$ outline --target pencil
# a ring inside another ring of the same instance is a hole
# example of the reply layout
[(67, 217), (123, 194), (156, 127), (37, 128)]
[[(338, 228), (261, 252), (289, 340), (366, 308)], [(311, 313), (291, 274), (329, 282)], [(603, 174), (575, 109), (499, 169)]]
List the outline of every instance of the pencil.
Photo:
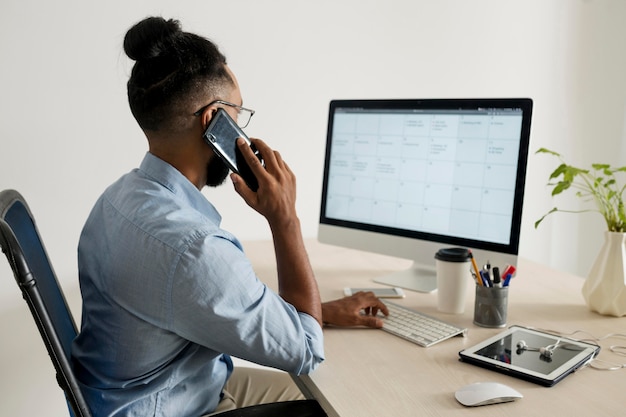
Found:
[(479, 286), (483, 286), (483, 285), (479, 269), (473, 256), (473, 254), (471, 250), (469, 250), (470, 259), (476, 275), (476, 279), (477, 283)]

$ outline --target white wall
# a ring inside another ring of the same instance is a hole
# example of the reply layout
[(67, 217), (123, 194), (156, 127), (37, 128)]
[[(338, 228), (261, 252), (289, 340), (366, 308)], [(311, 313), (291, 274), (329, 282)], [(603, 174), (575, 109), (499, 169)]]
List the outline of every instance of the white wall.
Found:
[[(132, 24), (151, 13), (181, 19), (184, 29), (204, 35), (218, 42), (240, 81), (246, 105), (258, 111), (247, 131), (278, 148), (299, 176), (299, 208), (305, 236), (316, 236), (328, 100), (338, 98), (532, 97), (535, 103), (530, 151), (546, 145), (582, 164), (598, 160), (626, 164), (623, 142), (626, 89), (626, 25), (626, 2), (619, 0), (473, 0), (411, 0), (221, 1), (193, 0), (176, 2), (160, 0), (90, 2), (75, 0), (48, 2), (29, 0), (4, 0), (0, 6), (0, 139), (0, 189), (14, 188), (22, 192), (32, 207), (58, 274), (64, 282), (76, 282), (76, 246), (80, 230), (93, 202), (106, 186), (139, 163), (146, 149), (146, 142), (128, 110), (124, 86), (132, 65), (122, 52), (122, 37)], [(531, 224), (553, 205), (544, 186), (555, 160), (530, 154), (521, 251), (524, 256), (584, 275), (603, 237), (595, 216), (553, 216), (537, 231)], [(270, 238), (265, 221), (246, 207), (228, 184), (220, 189), (204, 191), (224, 215), (224, 227), (245, 239)], [(5, 262), (0, 262), (0, 306), (16, 301), (16, 293)]]
[[(81, 0), (2, 0), (0, 8), (0, 187), (21, 190), (33, 209), (53, 261), (77, 313), (76, 246), (80, 230), (93, 202), (106, 186), (139, 163), (147, 146), (126, 105), (125, 85), (131, 66), (121, 50), (122, 37), (132, 24), (151, 13), (181, 19), (184, 28), (211, 38), (221, 45), (239, 79), (247, 105), (258, 110), (247, 132), (262, 138), (281, 151), (299, 177), (299, 208), (305, 235), (312, 238), (316, 234), (328, 100), (338, 98), (532, 97), (535, 103), (530, 150), (545, 146), (564, 153), (571, 162), (583, 165), (597, 161), (626, 165), (626, 24), (626, 2), (622, 0), (358, 0), (272, 1), (148, 0), (92, 2)], [(59, 390), (52, 385), (52, 370), (5, 262), (0, 259), (0, 313), (0, 333), (20, 336), (0, 345), (0, 391), (6, 393), (0, 405), (0, 415), (67, 415)], [(544, 184), (556, 161), (530, 154), (521, 249), (523, 256), (585, 275), (602, 239), (602, 222), (594, 216), (553, 216), (537, 231), (531, 224), (553, 205)], [(224, 226), (244, 239), (270, 238), (265, 222), (243, 204), (228, 184), (221, 189), (204, 191), (224, 214)], [(21, 365), (27, 359), (29, 370)]]

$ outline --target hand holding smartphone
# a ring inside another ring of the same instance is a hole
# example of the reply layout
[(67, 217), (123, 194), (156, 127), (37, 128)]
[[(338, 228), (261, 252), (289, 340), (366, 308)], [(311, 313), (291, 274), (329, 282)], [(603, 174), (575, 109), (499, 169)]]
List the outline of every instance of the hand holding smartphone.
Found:
[(236, 141), (239, 137), (243, 138), (250, 146), (263, 166), (264, 162), (260, 154), (254, 147), (248, 137), (228, 114), (224, 109), (219, 108), (213, 117), (203, 136), (204, 140), (223, 161), (229, 168), (232, 172), (236, 173), (242, 177), (250, 189), (254, 191), (258, 190), (258, 182), (254, 174), (243, 157), (240, 150), (237, 148)]

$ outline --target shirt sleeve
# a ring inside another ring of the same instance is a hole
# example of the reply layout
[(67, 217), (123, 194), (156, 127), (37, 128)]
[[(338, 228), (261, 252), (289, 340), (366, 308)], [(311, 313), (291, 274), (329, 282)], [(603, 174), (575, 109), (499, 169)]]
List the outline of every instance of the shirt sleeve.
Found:
[(315, 369), (324, 358), (322, 329), (314, 318), (305, 313), (300, 313), (257, 278), (250, 263), (238, 243), (222, 236), (210, 235), (198, 239), (180, 255), (170, 281), (169, 322), (170, 330), (191, 341), (211, 349), (263, 365), (298, 374), (308, 373)]

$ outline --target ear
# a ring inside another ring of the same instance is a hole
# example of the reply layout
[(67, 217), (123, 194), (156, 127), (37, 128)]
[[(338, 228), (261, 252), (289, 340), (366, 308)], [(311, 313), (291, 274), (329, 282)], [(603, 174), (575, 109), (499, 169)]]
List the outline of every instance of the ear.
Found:
[(200, 116), (201, 118), (203, 129), (204, 131), (209, 126), (210, 122), (217, 111), (217, 107), (211, 106), (209, 106), (204, 110)]

